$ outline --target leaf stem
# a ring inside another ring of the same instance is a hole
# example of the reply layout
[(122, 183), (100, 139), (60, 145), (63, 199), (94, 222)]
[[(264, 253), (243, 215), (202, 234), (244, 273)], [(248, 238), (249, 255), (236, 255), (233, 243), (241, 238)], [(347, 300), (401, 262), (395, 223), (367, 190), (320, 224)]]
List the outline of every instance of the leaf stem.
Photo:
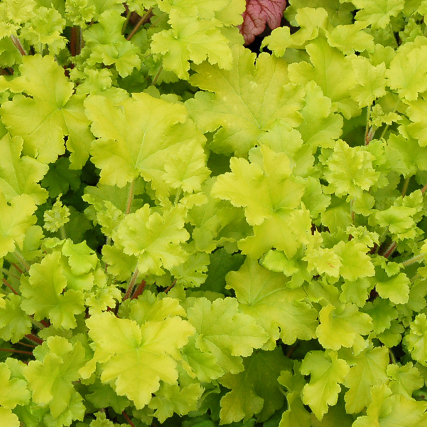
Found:
[(13, 43), (18, 50), (22, 56), (26, 56), (27, 54), (22, 44), (18, 38), (17, 36), (11, 35), (10, 37)]
[(11, 271), (4, 268), (2, 268), (2, 272), (8, 276), (8, 277), (12, 277), (18, 280), (20, 280), (20, 277), (10, 272)]
[(134, 35), (137, 32), (141, 25), (142, 25), (151, 17), (153, 8), (151, 6), (151, 8), (147, 10), (147, 11), (144, 15), (138, 22), (133, 29), (126, 39), (127, 40), (129, 41)]
[(176, 195), (175, 194), (174, 205), (176, 206), (178, 202), (181, 195), (182, 190), (183, 189), (179, 188)]
[(18, 293), (8, 282), (4, 277), (2, 280), (5, 285), (16, 295), (18, 295)]
[(159, 78), (162, 71), (163, 71), (163, 67), (161, 66), (160, 66), (158, 71), (152, 81), (151, 85), (155, 86)]
[(139, 274), (139, 272), (138, 268), (136, 268), (129, 283), (127, 290), (123, 299), (123, 301), (127, 299), (131, 296), (134, 286)]
[(396, 249), (397, 248), (397, 244), (396, 242), (392, 242), (386, 249), (383, 255), (385, 258), (389, 258)]
[(28, 271), (30, 270), (30, 266), (25, 260), (21, 253), (16, 249), (15, 248), (14, 254), (15, 256), (21, 264), (22, 264), (26, 271)]
[(66, 236), (65, 228), (63, 224), (60, 228), (60, 232), (61, 238), (62, 240), (66, 240), (67, 237)]
[(411, 175), (407, 175), (409, 176), (405, 179), (402, 190), (401, 194), (403, 198), (406, 194), (411, 177)]
[(33, 318), (31, 318), (31, 323), (32, 321), (33, 325), (40, 329), (44, 329), (46, 327), (43, 323), (38, 321)]
[(127, 203), (126, 208), (126, 214), (129, 214), (130, 212), (133, 200), (134, 192), (135, 180), (133, 180), (130, 185), (130, 189), (129, 190)]
[(70, 52), (73, 57), (78, 55), (81, 53), (82, 43), (82, 32), (80, 27), (78, 26), (73, 26), (71, 29), (70, 48)]
[(33, 341), (35, 343), (40, 345), (43, 344), (43, 340), (35, 335), (33, 334), (26, 334), (25, 337), (31, 341)]
[(23, 346), (34, 348), (36, 348), (36, 346), (34, 345), (30, 345), (32, 344), (25, 343), (21, 341), (18, 341), (19, 344)]
[(418, 255), (413, 257), (405, 261), (401, 262), (402, 265), (406, 267), (407, 266), (423, 260), (425, 258), (425, 254), (420, 254)]
[(121, 34), (124, 35), (125, 31), (130, 19), (130, 17), (132, 13), (129, 9), (127, 12), (126, 18), (124, 22), (122, 27)]
[(8, 349), (0, 348), (0, 351), (8, 352), (13, 353), (17, 353), (24, 354), (33, 355), (33, 353), (28, 351), (19, 350), (13, 349)]
[(177, 281), (177, 279), (175, 279), (171, 285), (167, 288), (165, 289), (164, 293), (167, 294), (175, 285)]
[(145, 288), (146, 284), (146, 281), (144, 280), (143, 279), (136, 289), (131, 298), (131, 299), (135, 299), (139, 297), (143, 292)]
[(123, 412), (122, 410), (122, 415), (123, 415), (127, 422), (131, 427), (135, 427), (135, 426), (129, 417), (124, 410)]
[(12, 263), (12, 266), (15, 267), (15, 270), (16, 268), (21, 275), (23, 272), (16, 263)]

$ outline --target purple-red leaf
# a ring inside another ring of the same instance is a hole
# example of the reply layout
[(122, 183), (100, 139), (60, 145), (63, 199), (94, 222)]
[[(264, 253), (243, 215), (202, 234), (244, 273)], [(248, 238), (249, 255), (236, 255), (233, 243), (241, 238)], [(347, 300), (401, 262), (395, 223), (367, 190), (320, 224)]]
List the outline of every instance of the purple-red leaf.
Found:
[(244, 37), (246, 45), (252, 43), (257, 35), (261, 34), (264, 30), (267, 23), (271, 30), (280, 26), (281, 21), (286, 4), (286, 0), (246, 0), (246, 9), (243, 14), (244, 22), (240, 27), (240, 31)]

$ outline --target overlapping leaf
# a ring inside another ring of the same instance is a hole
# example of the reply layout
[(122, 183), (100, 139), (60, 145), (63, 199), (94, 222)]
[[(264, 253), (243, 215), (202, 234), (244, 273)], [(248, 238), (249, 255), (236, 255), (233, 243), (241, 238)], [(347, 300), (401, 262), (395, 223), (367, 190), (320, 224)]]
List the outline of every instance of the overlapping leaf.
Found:
[(76, 410), (76, 406), (79, 406), (80, 418), (84, 408), (81, 397), (74, 388), (73, 382), (80, 378), (78, 371), (83, 365), (85, 361), (85, 351), (82, 345), (78, 342), (73, 345), (63, 337), (57, 336), (53, 336), (48, 338), (44, 344), (37, 349), (37, 360), (30, 361), (24, 372), (25, 377), (28, 382), (28, 386), (32, 393), (32, 400), (37, 404), (43, 406), (49, 406), (52, 418), (57, 418), (65, 412), (72, 410)]
[(179, 349), (183, 347), (194, 332), (194, 328), (186, 321), (177, 316), (173, 316), (161, 321), (146, 321), (140, 327), (134, 320), (117, 318), (111, 312), (94, 315), (86, 321), (89, 328), (89, 335), (96, 345), (94, 361), (99, 361), (102, 367), (101, 382), (110, 383), (118, 395), (127, 397), (134, 402), (135, 406), (140, 409), (149, 403), (152, 397), (152, 393), (159, 389), (160, 381), (173, 385), (177, 383), (178, 375), (176, 358), (179, 358)]
[(84, 298), (82, 293), (71, 289), (64, 291), (67, 285), (67, 281), (64, 275), (60, 260), (60, 252), (54, 252), (45, 256), (43, 260), (39, 263), (32, 265), (29, 272), (29, 277), (22, 277), (21, 281), (21, 290), (23, 298), (21, 305), (22, 309), (28, 314), (34, 315), (36, 320), (50, 319), (54, 327), (68, 329), (76, 327), (75, 315), (84, 311)]
[(184, 213), (182, 208), (173, 208), (161, 215), (156, 212), (152, 214), (148, 205), (144, 205), (144, 207), (129, 215), (122, 221), (113, 236), (115, 242), (123, 251), (126, 255), (134, 255), (138, 257), (138, 267), (141, 273), (152, 273), (161, 276), (164, 272), (162, 268), (168, 269), (181, 264), (185, 261), (188, 255), (180, 244), (184, 242), (188, 239), (189, 235), (184, 226)]
[(255, 318), (270, 336), (270, 340), (267, 344), (269, 348), (274, 348), (279, 337), (286, 344), (293, 344), (297, 339), (308, 340), (315, 338), (315, 330), (318, 324), (317, 319), (318, 312), (305, 300), (306, 294), (302, 289), (291, 290), (286, 287), (287, 279), (281, 274), (272, 272), (260, 266), (257, 261), (251, 261), (247, 260), (237, 272), (230, 272), (227, 276), (227, 287), (234, 289), (242, 311)]
[(287, 367), (287, 361), (280, 350), (277, 348), (272, 352), (256, 351), (252, 356), (245, 358), (244, 363), (245, 371), (235, 375), (227, 374), (220, 379), (220, 383), (231, 390), (221, 400), (221, 408), (220, 415), (222, 423), (227, 424), (244, 420), (248, 420), (251, 416), (256, 415), (258, 422), (262, 422), (266, 420), (278, 409), (283, 405), (284, 397), (280, 390), (277, 380), (281, 371)]
[[(238, 244), (241, 250), (255, 257), (259, 257), (272, 247), (285, 252), (288, 257), (292, 257), (297, 249), (302, 243), (307, 241), (308, 212), (301, 203), (301, 198), (304, 193), (304, 185), (291, 176), (292, 169), (289, 157), (283, 153), (276, 153), (266, 145), (262, 145), (260, 149), (252, 150), (250, 158), (251, 163), (244, 159), (232, 158), (230, 165), (232, 172), (224, 174), (218, 178), (212, 189), (212, 195), (230, 201), (235, 207), (244, 207), (247, 222), (254, 227), (255, 236), (247, 238)], [(260, 240), (262, 234), (264, 240)]]
[(62, 68), (49, 56), (34, 55), (23, 58), (23, 63), (20, 67), (21, 75), (8, 82), (0, 79), (0, 88), (7, 88), (16, 93), (22, 92), (26, 95), (15, 95), (12, 101), (3, 103), (0, 112), (1, 118), (12, 136), (20, 136), (24, 139), (23, 154), (36, 158), (43, 163), (50, 163), (55, 161), (57, 157), (65, 152), (64, 136), (68, 135), (67, 147), (72, 153), (70, 160), (73, 168), (81, 168), (89, 157), (89, 146), (93, 138), (89, 130), (89, 122), (85, 116), (81, 98), (73, 95), (73, 85), (65, 76)]
[[(111, 100), (101, 96), (89, 96), (85, 102), (88, 116), (92, 121), (92, 131), (99, 139), (92, 144), (92, 160), (101, 171), (101, 184), (124, 186), (141, 175), (146, 181), (150, 181), (160, 196), (169, 195), (168, 185), (165, 180), (165, 158), (174, 158), (184, 146), (191, 144), (202, 146), (204, 142), (204, 138), (188, 118), (184, 106), (177, 103), (173, 104), (153, 97), (145, 93), (139, 93), (116, 105)], [(171, 179), (172, 169), (167, 162), (170, 172), (166, 177), (174, 186), (183, 185)], [(186, 176), (181, 174), (181, 181)], [(201, 175), (205, 176), (204, 168)]]
[(221, 299), (217, 299), (212, 303), (207, 299), (202, 297), (195, 300), (193, 306), (187, 310), (188, 320), (196, 329), (197, 334), (196, 339), (196, 347), (203, 352), (210, 353), (216, 358), (216, 362), (221, 368), (234, 374), (243, 370), (242, 356), (247, 357), (251, 355), (254, 349), (261, 348), (268, 338), (268, 336), (261, 327), (257, 325), (255, 319), (251, 316), (242, 313), (238, 308), (238, 304), (236, 300), (231, 298)]
[(343, 383), (345, 378), (349, 371), (349, 366), (345, 360), (338, 358), (336, 352), (329, 351), (325, 352), (319, 351), (313, 351), (306, 354), (302, 363), (300, 370), (303, 375), (311, 375), (309, 384), (305, 385), (302, 391), (302, 401), (311, 408), (317, 419), (321, 420), (328, 410), (328, 406), (332, 406), (336, 404), (338, 399), (338, 395), (341, 389), (340, 383)]
[(249, 149), (255, 145), (257, 138), (270, 128), (277, 119), (283, 119), (294, 126), (302, 122), (298, 111), (301, 107), (303, 94), (299, 88), (288, 84), (287, 69), (286, 62), (266, 54), (261, 54), (255, 64), (255, 55), (248, 50), (238, 46), (233, 46), (233, 68), (227, 71), (206, 63), (194, 67), (197, 74), (191, 77), (190, 83), (208, 92), (198, 92), (194, 98), (186, 102), (186, 106), (197, 125), (203, 132), (212, 132), (216, 131), (210, 148), (216, 152), (229, 154), (234, 153), (238, 156), (247, 156)]

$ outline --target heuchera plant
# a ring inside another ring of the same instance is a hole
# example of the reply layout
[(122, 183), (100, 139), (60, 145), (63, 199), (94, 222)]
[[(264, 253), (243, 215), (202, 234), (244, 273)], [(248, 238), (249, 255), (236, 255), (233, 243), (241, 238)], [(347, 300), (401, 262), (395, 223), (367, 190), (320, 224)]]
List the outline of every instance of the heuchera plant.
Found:
[(285, 11), (286, 24), (263, 39), (259, 56), (245, 48), (240, 32), (246, 0), (116, 0), (3, 0), (0, 5), (0, 252), (2, 279), (0, 298), (0, 426), (13, 427), (215, 426), (316, 427), (418, 427), (427, 425), (427, 245), (426, 241), (427, 135), (427, 2), (423, 1), (385, 0), (292, 0)]

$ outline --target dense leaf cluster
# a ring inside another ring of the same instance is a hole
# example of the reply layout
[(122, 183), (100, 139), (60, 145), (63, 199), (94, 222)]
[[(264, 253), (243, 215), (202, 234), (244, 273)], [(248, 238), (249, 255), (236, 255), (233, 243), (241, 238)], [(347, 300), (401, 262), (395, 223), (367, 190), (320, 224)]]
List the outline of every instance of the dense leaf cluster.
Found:
[(259, 56), (247, 49), (240, 31), (246, 6), (245, 0), (109, 0), (5, 0), (0, 3), (0, 253), (2, 284), (0, 292), (0, 425), (11, 427), (213, 426), (217, 425), (281, 427), (419, 427), (427, 424), (427, 202), (427, 55), (426, 0), (292, 0), (285, 11), (286, 24), (264, 38)]

